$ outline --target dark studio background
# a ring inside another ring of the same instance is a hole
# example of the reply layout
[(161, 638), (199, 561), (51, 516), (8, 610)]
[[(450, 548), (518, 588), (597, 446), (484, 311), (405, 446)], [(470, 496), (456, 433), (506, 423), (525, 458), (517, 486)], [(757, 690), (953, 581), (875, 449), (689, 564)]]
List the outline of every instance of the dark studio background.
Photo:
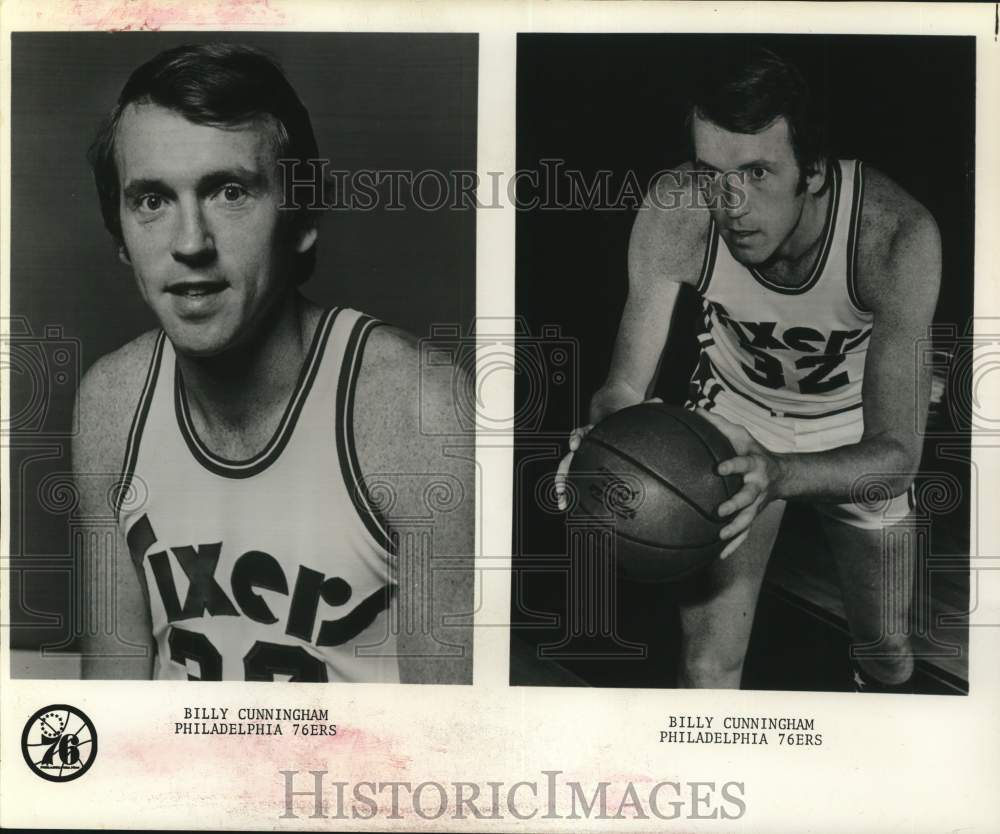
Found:
[[(72, 645), (70, 530), (71, 496), (67, 490), (72, 406), (79, 377), (98, 358), (155, 325), (103, 226), (85, 152), (102, 117), (110, 110), (130, 72), (165, 47), (223, 39), (257, 46), (277, 57), (311, 115), (321, 154), (335, 170), (476, 170), (477, 37), (473, 35), (269, 33), (14, 33), (12, 40), (12, 315), (24, 321), (11, 346), (11, 540), (12, 646), (23, 648)], [(320, 304), (353, 306), (421, 336), (428, 336), (432, 324), (458, 324), (464, 334), (475, 312), (475, 209), (425, 211), (413, 207), (404, 191), (404, 210), (329, 211), (321, 219), (317, 269), (303, 291)]]
[[(517, 408), (520, 420), (515, 457), (511, 683), (536, 685), (673, 686), (678, 632), (669, 586), (593, 582), (570, 571), (564, 518), (544, 497), (571, 428), (586, 421), (589, 398), (605, 379), (627, 288), (626, 256), (635, 203), (619, 209), (521, 210), (516, 230), (516, 308), (531, 336), (530, 348), (548, 357), (558, 344), (575, 356), (578, 382), (550, 370), (542, 382), (526, 360), (518, 368)], [(946, 501), (928, 500), (929, 549), (939, 568), (930, 587), (932, 617), (946, 611), (960, 616), (926, 639), (934, 656), (919, 661), (920, 685), (927, 691), (960, 691), (966, 686), (968, 579), (969, 464), (968, 449), (969, 406), (968, 347), (960, 339), (971, 319), (973, 294), (975, 44), (972, 38), (839, 36), (771, 36), (753, 39), (798, 64), (825, 108), (830, 150), (841, 159), (859, 158), (887, 173), (933, 212), (942, 233), (944, 262), (935, 345), (956, 355), (939, 373), (945, 384), (944, 401), (933, 410), (919, 483), (937, 478), (958, 486)], [(684, 84), (701, 62), (748, 43), (740, 37), (699, 35), (520, 35), (518, 39), (517, 169), (542, 171), (541, 161), (557, 159), (589, 181), (603, 168), (614, 172), (612, 196), (631, 170), (644, 190), (655, 172), (685, 160), (687, 139), (683, 127)], [(744, 677), (747, 689), (847, 689), (847, 640), (837, 594), (830, 595), (832, 569), (808, 510), (789, 507), (762, 595)], [(699, 308), (695, 295), (684, 289), (656, 392), (668, 402), (682, 403), (695, 357), (694, 324)], [(603, 592), (615, 607), (599, 617), (594, 601)], [(524, 201), (538, 193), (521, 182)], [(960, 657), (952, 650), (934, 644), (962, 645)]]

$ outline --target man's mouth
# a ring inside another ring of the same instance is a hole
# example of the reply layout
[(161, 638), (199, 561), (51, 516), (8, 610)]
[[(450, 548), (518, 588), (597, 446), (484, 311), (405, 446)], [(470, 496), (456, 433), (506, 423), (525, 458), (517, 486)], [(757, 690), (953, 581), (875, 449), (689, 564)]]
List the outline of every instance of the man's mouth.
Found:
[(753, 230), (738, 230), (730, 229), (729, 234), (731, 242), (735, 244), (742, 244), (746, 243), (758, 233)]
[(166, 291), (173, 295), (186, 298), (197, 298), (212, 295), (220, 292), (228, 286), (225, 281), (199, 281), (197, 282), (178, 282), (167, 287)]

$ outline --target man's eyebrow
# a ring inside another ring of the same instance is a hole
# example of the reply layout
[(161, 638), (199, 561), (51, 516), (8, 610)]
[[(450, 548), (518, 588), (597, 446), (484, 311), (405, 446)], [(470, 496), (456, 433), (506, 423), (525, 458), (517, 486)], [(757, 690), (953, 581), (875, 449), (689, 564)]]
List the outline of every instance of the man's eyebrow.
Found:
[(123, 189), (123, 195), (128, 198), (133, 199), (147, 192), (164, 193), (169, 193), (170, 189), (163, 181), (153, 178), (140, 178), (128, 181)]
[[(232, 167), (211, 171), (205, 174), (198, 180), (197, 187), (198, 192), (205, 192), (229, 182), (237, 182), (252, 188), (264, 186), (268, 180), (262, 171), (239, 166)], [(173, 194), (173, 189), (162, 180), (155, 178), (138, 178), (127, 182), (123, 190), (124, 197), (133, 199), (145, 193), (151, 192), (163, 194)]]
[(776, 166), (773, 160), (762, 158), (758, 158), (742, 163), (737, 170), (748, 170), (755, 167), (764, 167), (772, 169)]
[(204, 174), (198, 181), (198, 190), (208, 190), (223, 184), (234, 181), (250, 187), (259, 187), (266, 184), (268, 178), (262, 171), (241, 166), (234, 166), (229, 168), (221, 169)]
[[(757, 158), (742, 163), (732, 170), (745, 171), (755, 167), (765, 167), (771, 169), (775, 167), (774, 161), (762, 158)], [(709, 170), (718, 173), (724, 173), (721, 170), (697, 157), (694, 161), (696, 168), (704, 170)]]

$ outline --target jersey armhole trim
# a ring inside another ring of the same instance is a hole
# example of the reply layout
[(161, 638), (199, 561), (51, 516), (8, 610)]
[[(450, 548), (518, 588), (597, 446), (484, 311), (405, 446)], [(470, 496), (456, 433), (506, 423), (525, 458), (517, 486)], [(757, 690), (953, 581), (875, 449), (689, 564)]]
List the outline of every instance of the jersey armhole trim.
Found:
[(377, 544), (390, 555), (395, 552), (390, 535), (371, 501), (357, 454), (354, 431), (354, 411), (356, 390), (365, 346), (369, 336), (376, 327), (383, 326), (384, 322), (362, 314), (354, 325), (348, 338), (337, 388), (336, 441), (338, 457), (345, 485), (355, 508), (367, 530)]
[(861, 302), (858, 286), (858, 245), (863, 204), (864, 186), (864, 171), (863, 164), (859, 159), (855, 165), (854, 190), (851, 213), (847, 253), (847, 289), (849, 300), (856, 310), (866, 315), (870, 315), (871, 311)]
[(137, 461), (139, 447), (152, 402), (153, 394), (159, 374), (165, 341), (165, 332), (161, 330), (157, 337), (147, 371), (142, 391), (131, 424), (120, 476), (115, 488), (114, 515), (116, 521), (120, 521), (122, 506), (130, 489)]
[(697, 293), (704, 294), (707, 290), (714, 270), (718, 248), (718, 244), (719, 234), (714, 219), (710, 216), (709, 220), (708, 237), (700, 275), (695, 287)]

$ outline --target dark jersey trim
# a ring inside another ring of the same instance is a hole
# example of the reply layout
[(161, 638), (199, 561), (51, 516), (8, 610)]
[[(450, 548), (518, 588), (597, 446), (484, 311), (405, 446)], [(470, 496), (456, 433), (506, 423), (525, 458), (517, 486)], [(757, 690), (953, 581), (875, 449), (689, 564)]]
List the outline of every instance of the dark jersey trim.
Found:
[(356, 389), (365, 345), (372, 330), (384, 323), (368, 316), (361, 315), (351, 331), (345, 351), (337, 391), (335, 430), (338, 456), (345, 485), (358, 514), (373, 539), (388, 553), (394, 552), (391, 539), (380, 517), (370, 502), (362, 470), (357, 456), (354, 431), (354, 410)]
[(822, 275), (834, 240), (840, 202), (842, 174), (840, 160), (833, 160), (830, 167), (833, 177), (833, 188), (825, 222), (825, 236), (823, 244), (812, 271), (806, 282), (798, 286), (786, 286), (775, 282), (769, 279), (752, 266), (747, 268), (758, 282), (770, 290), (787, 295), (796, 295), (805, 293), (817, 283)]
[(872, 312), (861, 302), (857, 282), (858, 242), (860, 235), (860, 226), (863, 203), (864, 181), (863, 163), (857, 160), (855, 171), (854, 190), (851, 214), (851, 220), (847, 248), (847, 290), (850, 301), (857, 311), (867, 314)]
[[(718, 369), (706, 353), (701, 353), (696, 371), (697, 378), (692, 378), (691, 386), (709, 405), (703, 406), (709, 411), (714, 404), (718, 394), (722, 388), (739, 396), (768, 413), (773, 417), (808, 420), (828, 417), (854, 410), (863, 406), (861, 401), (851, 405), (816, 414), (808, 414), (783, 411), (779, 411), (747, 394), (731, 383)], [(714, 380), (717, 387), (713, 388), (706, 394), (705, 385)], [(689, 393), (688, 401), (694, 403), (696, 398)], [(701, 360), (703, 356), (706, 363), (703, 367)], [(706, 373), (712, 375), (707, 378)]]
[(138, 404), (132, 420), (122, 467), (122, 472), (117, 487), (114, 505), (114, 513), (116, 520), (120, 520), (122, 505), (131, 485), (137, 460), (141, 440), (150, 409), (161, 364), (165, 340), (165, 332), (161, 330), (157, 337)]
[(175, 411), (181, 434), (192, 454), (199, 463), (211, 472), (222, 477), (238, 479), (251, 477), (264, 471), (278, 458), (290, 439), (322, 362), (327, 342), (335, 320), (341, 308), (335, 308), (325, 312), (317, 326), (297, 382), (278, 427), (271, 439), (261, 452), (251, 458), (241, 461), (226, 459), (211, 452), (199, 438), (191, 418), (180, 369), (175, 361), (174, 388)]
[(695, 288), (700, 294), (704, 294), (708, 288), (715, 266), (718, 248), (719, 233), (714, 219), (710, 216), (709, 220), (708, 237), (700, 275)]

